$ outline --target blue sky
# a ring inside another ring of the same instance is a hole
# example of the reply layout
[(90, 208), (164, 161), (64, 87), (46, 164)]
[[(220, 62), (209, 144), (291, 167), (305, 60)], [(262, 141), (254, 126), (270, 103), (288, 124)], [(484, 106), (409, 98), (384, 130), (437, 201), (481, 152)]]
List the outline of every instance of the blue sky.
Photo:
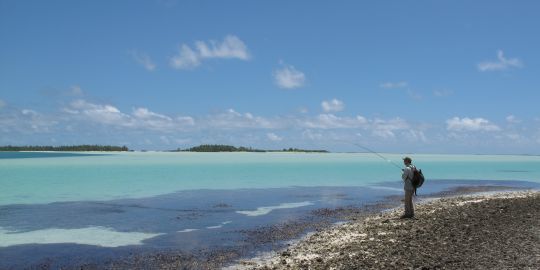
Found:
[(172, 0), (124, 1), (2, 1), (0, 8), (0, 145), (57, 145), (90, 143), (124, 145), (134, 149), (169, 149), (184, 148), (203, 143), (233, 144), (268, 149), (291, 147), (326, 149), (337, 151), (362, 151), (348, 142), (358, 143), (379, 151), (425, 153), (467, 153), (540, 154), (540, 67), (540, 20), (537, 15), (540, 5), (537, 1), (179, 1)]

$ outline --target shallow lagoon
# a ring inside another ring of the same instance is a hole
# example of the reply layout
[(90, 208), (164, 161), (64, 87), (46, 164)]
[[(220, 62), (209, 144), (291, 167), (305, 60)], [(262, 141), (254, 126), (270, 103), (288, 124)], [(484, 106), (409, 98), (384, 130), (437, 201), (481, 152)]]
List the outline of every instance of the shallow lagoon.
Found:
[[(219, 246), (235, 246), (244, 236), (241, 231), (285, 222), (307, 215), (314, 209), (348, 206), (361, 206), (389, 196), (402, 194), (398, 168), (371, 154), (233, 153), (129, 153), (70, 155), (55, 154), (33, 156), (14, 154), (1, 156), (0, 163), (0, 235), (0, 268), (35, 265), (50, 260), (53, 266), (82, 264), (120, 257), (133, 252), (171, 249), (194, 250)], [(424, 170), (428, 179), (420, 194), (436, 193), (451, 187), (473, 185), (495, 185), (534, 188), (540, 188), (540, 158), (533, 156), (480, 156), (412, 155), (417, 166)], [(388, 158), (399, 164), (402, 155), (387, 154)]]
[[(6, 153), (0, 160), (0, 187), (0, 205), (48, 203), (64, 201), (103, 200), (150, 197), (185, 190), (212, 189), (275, 188), (297, 186), (364, 186), (381, 182), (400, 181), (400, 169), (372, 154), (336, 153), (321, 154), (309, 153), (173, 153), (154, 152), (139, 153), (103, 153), (70, 156), (74, 153), (45, 153), (48, 155), (28, 158), (28, 153)], [(429, 179), (504, 180), (520, 180), (540, 182), (540, 156), (442, 155), (413, 155), (414, 163), (423, 170)], [(387, 158), (400, 165), (403, 155), (385, 154)]]

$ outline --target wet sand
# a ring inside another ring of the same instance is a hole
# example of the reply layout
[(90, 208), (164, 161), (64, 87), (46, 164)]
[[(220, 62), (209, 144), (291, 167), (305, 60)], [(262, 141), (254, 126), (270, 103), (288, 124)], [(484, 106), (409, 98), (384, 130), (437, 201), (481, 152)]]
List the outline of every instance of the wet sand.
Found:
[(416, 205), (416, 219), (398, 219), (402, 212), (401, 208), (367, 216), (350, 213), (349, 222), (317, 231), (285, 249), (275, 252), (268, 253), (252, 259), (240, 261), (228, 269), (540, 269), (540, 191), (520, 191), (464, 195), (464, 193), (490, 191), (487, 187), (474, 187), (455, 190), (445, 193), (442, 198), (426, 200), (422, 203)]

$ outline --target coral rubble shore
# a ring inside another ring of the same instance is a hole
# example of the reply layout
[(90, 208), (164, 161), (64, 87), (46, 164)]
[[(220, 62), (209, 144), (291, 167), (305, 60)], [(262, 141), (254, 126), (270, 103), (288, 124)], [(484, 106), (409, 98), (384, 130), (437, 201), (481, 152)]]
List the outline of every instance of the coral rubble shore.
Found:
[(474, 195), (443, 198), (419, 204), (415, 209), (416, 219), (399, 219), (401, 208), (360, 220), (338, 225), (315, 233), (288, 248), (269, 257), (240, 261), (237, 265), (229, 268), (260, 269), (540, 269), (540, 192), (536, 191), (518, 192)]

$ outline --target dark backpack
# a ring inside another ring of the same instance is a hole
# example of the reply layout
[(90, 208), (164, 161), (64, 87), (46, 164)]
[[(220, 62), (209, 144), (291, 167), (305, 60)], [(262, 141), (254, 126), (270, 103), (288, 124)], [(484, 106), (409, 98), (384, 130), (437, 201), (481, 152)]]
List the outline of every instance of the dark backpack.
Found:
[(425, 180), (424, 176), (421, 169), (416, 169), (416, 167), (413, 167), (413, 176), (412, 181), (411, 181), (414, 188), (414, 193), (416, 196), (416, 190), (422, 186)]

